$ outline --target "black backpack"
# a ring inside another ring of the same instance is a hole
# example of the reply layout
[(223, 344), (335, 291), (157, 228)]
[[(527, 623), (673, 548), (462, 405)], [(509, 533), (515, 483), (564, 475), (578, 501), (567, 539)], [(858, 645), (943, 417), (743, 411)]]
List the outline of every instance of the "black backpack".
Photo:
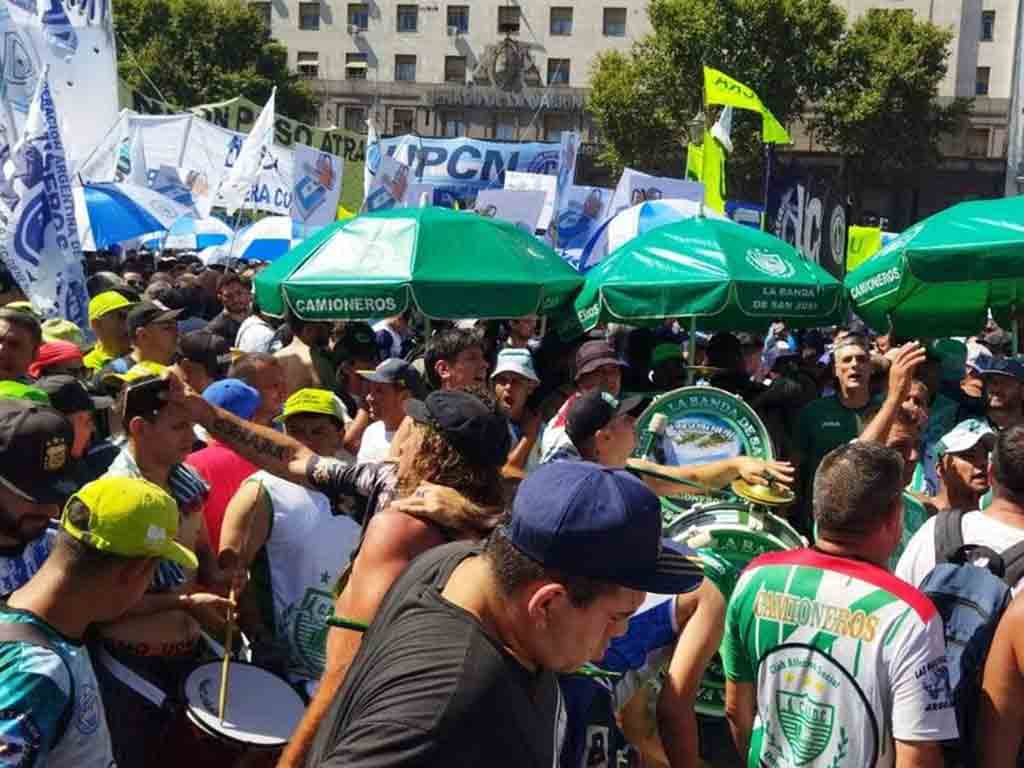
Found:
[(958, 741), (947, 745), (947, 756), (962, 766), (975, 766), (974, 749), (981, 682), (985, 661), (997, 626), (1011, 599), (1011, 589), (1024, 575), (1024, 540), (999, 553), (983, 545), (964, 544), (962, 529), (963, 510), (943, 510), (936, 515), (935, 530), (936, 565), (918, 588), (933, 602), (943, 622), (949, 681), (960, 737)]

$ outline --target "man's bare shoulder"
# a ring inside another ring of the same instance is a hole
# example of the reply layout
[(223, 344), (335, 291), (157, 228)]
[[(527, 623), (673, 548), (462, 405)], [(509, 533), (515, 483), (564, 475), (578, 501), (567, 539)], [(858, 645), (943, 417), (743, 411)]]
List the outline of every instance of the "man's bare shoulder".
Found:
[(447, 541), (438, 527), (424, 520), (396, 510), (388, 508), (373, 516), (366, 528), (360, 548), (359, 558), (365, 554), (368, 559), (385, 559), (389, 560), (399, 558), (410, 560), (430, 548), (443, 544)]

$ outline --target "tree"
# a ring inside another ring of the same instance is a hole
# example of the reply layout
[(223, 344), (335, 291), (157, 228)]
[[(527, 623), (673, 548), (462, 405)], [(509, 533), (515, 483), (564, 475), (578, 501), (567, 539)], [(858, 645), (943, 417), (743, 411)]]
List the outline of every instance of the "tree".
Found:
[(859, 191), (869, 182), (897, 184), (912, 182), (923, 171), (935, 166), (940, 157), (939, 143), (942, 136), (955, 130), (969, 111), (972, 100), (959, 98), (944, 106), (937, 102), (938, 88), (947, 71), (947, 59), (954, 34), (927, 21), (917, 21), (910, 11), (873, 9), (855, 22), (836, 51), (836, 75), (818, 104), (811, 124), (822, 143), (845, 158), (848, 184), (856, 205)]
[[(808, 104), (824, 95), (834, 76), (834, 55), (845, 26), (844, 12), (829, 0), (652, 0), (648, 8), (653, 32), (635, 45), (629, 55), (608, 54), (598, 57), (594, 67), (589, 105), (602, 135), (602, 160), (617, 169), (627, 164), (642, 169), (655, 168), (668, 147), (680, 148), (689, 139), (691, 121), (702, 106), (702, 65), (718, 68), (752, 88), (783, 124), (802, 114)], [(735, 126), (736, 148), (728, 163), (730, 182), (746, 188), (760, 186), (759, 143), (750, 137), (760, 126), (760, 116), (737, 113)]]
[(120, 77), (132, 87), (155, 96), (152, 85), (156, 86), (167, 102), (183, 107), (226, 100), (242, 95), (261, 105), (268, 99), (273, 86), (277, 86), (276, 108), (278, 112), (294, 119), (310, 122), (316, 117), (317, 102), (308, 85), (287, 68), (287, 48), (272, 39), (262, 17), (243, 0), (117, 0), (115, 6)]

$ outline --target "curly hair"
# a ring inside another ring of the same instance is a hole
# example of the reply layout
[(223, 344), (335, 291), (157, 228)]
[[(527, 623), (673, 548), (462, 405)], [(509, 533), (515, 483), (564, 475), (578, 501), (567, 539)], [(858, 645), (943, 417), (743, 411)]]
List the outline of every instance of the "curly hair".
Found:
[[(420, 423), (416, 426), (421, 432), (421, 441), (416, 454), (411, 461), (411, 470), (407, 473), (401, 473), (398, 479), (399, 498), (411, 495), (423, 481), (452, 488), (474, 503), (489, 506), (504, 504), (504, 493), (499, 469), (492, 466), (484, 466), (463, 455), (452, 445), (441, 431), (429, 424)], [(478, 398), (492, 410), (496, 409), (496, 401), (489, 391), (477, 385), (461, 388)]]

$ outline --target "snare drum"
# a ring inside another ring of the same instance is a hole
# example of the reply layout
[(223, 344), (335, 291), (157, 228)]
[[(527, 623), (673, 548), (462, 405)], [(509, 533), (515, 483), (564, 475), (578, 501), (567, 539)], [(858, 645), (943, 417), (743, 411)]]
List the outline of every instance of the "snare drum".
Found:
[(264, 669), (242, 662), (231, 663), (224, 722), (218, 716), (220, 682), (222, 663), (218, 661), (201, 665), (187, 677), (184, 687), (184, 703), (166, 739), (161, 762), (165, 766), (196, 768), (273, 768), (304, 713), (304, 703), (296, 691), (284, 680)]

